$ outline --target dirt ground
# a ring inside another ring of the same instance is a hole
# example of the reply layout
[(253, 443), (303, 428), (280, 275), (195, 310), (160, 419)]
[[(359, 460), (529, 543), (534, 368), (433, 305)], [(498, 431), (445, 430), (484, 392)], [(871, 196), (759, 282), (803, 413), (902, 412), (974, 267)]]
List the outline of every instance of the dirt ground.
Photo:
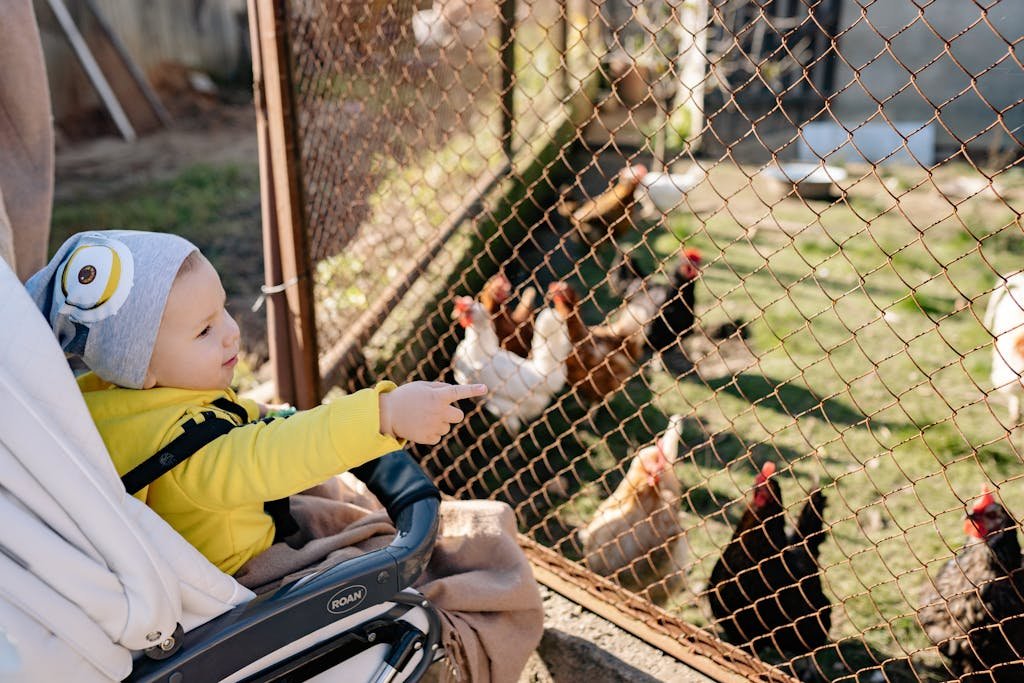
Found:
[(215, 166), (234, 165), (257, 167), (258, 163), (254, 110), (251, 104), (223, 105), (205, 114), (177, 120), (172, 128), (145, 135), (130, 143), (114, 137), (104, 137), (89, 141), (61, 141), (57, 148), (55, 201), (59, 203), (83, 198), (108, 196), (146, 183), (171, 179), (188, 167), (200, 164)]
[(568, 600), (546, 587), (542, 587), (545, 616), (545, 632), (538, 650), (528, 663), (518, 683), (566, 683), (589, 680), (611, 683), (710, 683), (711, 679), (681, 663), (582, 607)]

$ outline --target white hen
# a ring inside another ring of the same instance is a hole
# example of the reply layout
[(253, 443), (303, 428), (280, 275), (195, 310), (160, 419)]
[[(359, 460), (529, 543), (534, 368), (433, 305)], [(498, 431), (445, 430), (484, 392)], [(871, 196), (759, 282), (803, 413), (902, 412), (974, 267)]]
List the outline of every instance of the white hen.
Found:
[(521, 429), (523, 423), (540, 415), (555, 393), (562, 389), (566, 381), (566, 360), (573, 351), (566, 324), (553, 309), (546, 308), (539, 313), (534, 323), (534, 334), (531, 349), (531, 358), (526, 359), (500, 348), (498, 340), (489, 316), (480, 304), (469, 297), (456, 298), (454, 316), (465, 329), (465, 336), (456, 348), (452, 362), (455, 380), (459, 383), (483, 383), (490, 389), (485, 399), (485, 409), (503, 420), (510, 432), (515, 433)]
[(1019, 392), (1024, 381), (1024, 290), (1024, 271), (1019, 271), (1006, 277), (1004, 282), (993, 291), (988, 302), (984, 319), (985, 325), (994, 337), (992, 365), (990, 377), (995, 390), (1006, 395), (1009, 408), (1010, 427), (1016, 426), (1020, 417), (1020, 407)]

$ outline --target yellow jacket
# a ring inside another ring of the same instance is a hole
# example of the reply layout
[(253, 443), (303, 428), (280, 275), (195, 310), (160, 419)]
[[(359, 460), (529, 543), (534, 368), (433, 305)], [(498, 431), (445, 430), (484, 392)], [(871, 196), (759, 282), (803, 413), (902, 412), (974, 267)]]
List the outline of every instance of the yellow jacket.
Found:
[[(264, 502), (291, 496), (344, 471), (402, 447), (400, 442), (379, 432), (379, 394), (395, 388), (394, 383), (382, 382), (372, 389), (366, 389), (284, 419), (244, 424), (221, 436), (136, 494), (221, 570), (232, 575), (248, 560), (269, 547), (274, 537), (274, 524), (263, 508)], [(212, 401), (224, 397), (243, 406), (252, 421), (259, 417), (256, 403), (239, 397), (232, 391), (200, 391), (165, 388), (135, 390), (112, 386), (90, 373), (79, 378), (79, 387), (120, 476), (125, 474), (182, 433), (182, 425), (192, 419), (201, 422), (205, 410), (238, 424), (239, 417), (213, 406)]]

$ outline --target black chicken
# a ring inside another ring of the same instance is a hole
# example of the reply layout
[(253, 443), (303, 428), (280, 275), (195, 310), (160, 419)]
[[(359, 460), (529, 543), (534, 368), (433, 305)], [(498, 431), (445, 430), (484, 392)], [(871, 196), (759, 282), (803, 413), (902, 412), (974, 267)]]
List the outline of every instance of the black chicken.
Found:
[(651, 321), (646, 330), (649, 347), (655, 351), (665, 351), (693, 332), (696, 319), (696, 282), (700, 274), (701, 254), (696, 248), (685, 248), (680, 255), (680, 260), (672, 280), (671, 291), (660, 311)]
[(700, 275), (701, 255), (697, 249), (687, 248), (681, 251), (678, 265), (669, 284), (650, 284), (646, 279), (629, 285), (627, 297), (623, 305), (611, 315), (606, 323), (592, 328), (595, 337), (626, 339), (633, 338), (653, 351), (666, 352), (693, 331), (696, 320), (696, 282)]
[(825, 537), (822, 527), (826, 499), (820, 488), (812, 492), (798, 519), (796, 529), (787, 538), (780, 486), (773, 476), (776, 466), (770, 461), (765, 463), (757, 477), (751, 500), (730, 541), (712, 571), (707, 590), (711, 610), (730, 641), (757, 649), (768, 647), (791, 654), (805, 654), (825, 644), (831, 624), (831, 605), (822, 588), (818, 558), (821, 544)]
[(1017, 538), (1016, 523), (986, 487), (964, 522), (968, 543), (943, 566), (935, 578), (924, 590), (917, 615), (927, 635), (949, 661), (953, 672), (964, 681), (1024, 682), (1024, 593), (1021, 549)]

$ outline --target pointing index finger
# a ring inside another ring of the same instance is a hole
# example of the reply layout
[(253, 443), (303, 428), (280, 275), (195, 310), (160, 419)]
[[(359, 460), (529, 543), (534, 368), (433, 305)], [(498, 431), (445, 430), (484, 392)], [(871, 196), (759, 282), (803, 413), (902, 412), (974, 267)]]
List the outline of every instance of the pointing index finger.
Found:
[(441, 390), (446, 401), (450, 403), (458, 400), (485, 395), (488, 389), (484, 384), (474, 384), (472, 385), (451, 385)]

